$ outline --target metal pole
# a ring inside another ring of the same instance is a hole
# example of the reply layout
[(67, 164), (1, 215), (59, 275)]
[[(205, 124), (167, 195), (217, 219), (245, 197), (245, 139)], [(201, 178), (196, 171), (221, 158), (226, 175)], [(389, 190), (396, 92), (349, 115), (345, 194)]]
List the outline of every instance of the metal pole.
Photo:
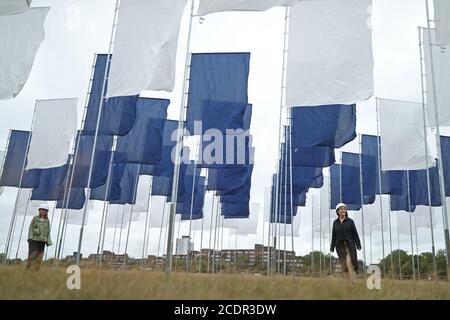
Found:
[(28, 200), (27, 198), (27, 202), (26, 209), (25, 210), (23, 219), (19, 236), (19, 240), (17, 246), (15, 257), (16, 262), (18, 258), (18, 254), (20, 247), (21, 241), (23, 233), (24, 226), (25, 224), (25, 220), (27, 216), (29, 203), (30, 201), (31, 196), (31, 192), (30, 192)]
[(319, 277), (322, 277), (322, 190), (321, 188), (319, 195), (319, 246), (320, 250), (319, 257)]
[[(332, 228), (331, 209), (329, 209), (328, 208), (329, 224), (330, 237), (331, 238), (332, 234)], [(331, 251), (329, 251), (330, 258), (329, 265), (330, 270), (329, 271), (330, 276), (333, 274), (332, 263), (333, 256)], [(330, 208), (331, 208), (331, 173), (330, 171), (330, 176), (328, 181), (329, 183), (329, 194)], [(331, 239), (330, 240), (330, 244), (331, 243)]]
[(173, 244), (174, 226), (176, 211), (177, 196), (180, 170), (181, 154), (183, 143), (183, 134), (185, 115), (186, 91), (188, 79), (188, 76), (191, 53), (190, 51), (192, 28), (195, 0), (192, 0), (188, 31), (187, 46), (187, 50), (185, 60), (185, 66), (184, 77), (180, 109), (180, 114), (178, 130), (178, 134), (176, 148), (174, 168), (174, 175), (172, 189), (172, 194), (171, 205), (169, 215), (168, 235), (166, 259), (166, 278), (170, 275), (172, 267)]
[(314, 196), (311, 196), (312, 201), (311, 216), (311, 226), (312, 230), (311, 247), (311, 264), (310, 262), (311, 268), (311, 275), (312, 277), (315, 272), (314, 257)]
[(150, 196), (152, 188), (153, 180), (154, 179), (151, 179), (149, 193), (149, 205), (148, 209), (146, 213), (145, 223), (144, 232), (143, 242), (142, 255), (142, 261), (144, 261), (144, 257), (146, 257), (145, 252), (146, 252), (147, 236), (147, 231), (149, 227), (149, 218), (151, 207), (151, 196)]
[[(287, 142), (287, 131), (285, 126), (284, 130), (285, 136), (285, 152), (284, 156), (285, 162), (285, 167), (284, 174), (285, 178), (284, 195), (284, 243), (283, 264), (283, 273), (285, 277), (287, 273), (286, 264), (286, 249), (287, 251), (286, 242), (287, 222), (287, 172), (288, 168), (287, 151), (288, 146), (286, 142)], [(291, 221), (291, 226), (292, 224), (292, 219)], [(292, 163), (291, 166), (292, 168)]]
[(416, 244), (417, 258), (417, 273), (419, 281), (421, 279), (420, 272), (420, 263), (419, 254), (418, 237), (418, 232), (417, 227), (416, 216), (414, 216), (415, 235)]
[(216, 269), (215, 257), (216, 255), (216, 247), (217, 233), (218, 223), (220, 218), (219, 213), (218, 206), (219, 208), (219, 202), (221, 201), (217, 201), (216, 206), (216, 210), (215, 215), (216, 215), (214, 232), (214, 236), (213, 251), (213, 257), (212, 268), (212, 272), (215, 273)]
[[(118, 221), (119, 215), (119, 210), (120, 210), (118, 206), (117, 205), (116, 215), (114, 231), (113, 238), (112, 248), (112, 252), (114, 252), (115, 244), (116, 234)], [(107, 209), (108, 211), (109, 209), (109, 204), (108, 202)]]
[(444, 167), (442, 161), (442, 154), (440, 136), (439, 110), (438, 105), (435, 74), (434, 70), (433, 47), (431, 40), (431, 23), (429, 9), (429, 1), (425, 0), (426, 2), (427, 28), (429, 41), (430, 61), (432, 85), (432, 90), (434, 101), (434, 107), (436, 130), (437, 140), (436, 138), (437, 152), (437, 161), (439, 172), (439, 177), (441, 196), (442, 207), (443, 223), (445, 242), (446, 251), (447, 259), (447, 276), (450, 281), (450, 238), (447, 212), (446, 195), (444, 175)]
[(292, 119), (292, 108), (289, 108), (289, 147), (290, 169), (290, 192), (291, 224), (291, 234), (292, 262), (292, 272), (294, 272), (295, 266), (295, 261), (294, 240), (294, 232), (293, 225), (294, 217), (293, 212), (294, 208), (293, 201), (293, 177), (292, 170), (293, 172), (292, 166), (293, 168), (292, 155), (292, 124), (293, 126)]
[(427, 186), (428, 190), (429, 212), (430, 223), (432, 246), (432, 255), (433, 265), (434, 277), (437, 281), (438, 277), (437, 268), (435, 246), (433, 219), (431, 201), (431, 192), (429, 171), (428, 156), (427, 130), (426, 123), (426, 109), (425, 96), (424, 67), (423, 65), (424, 61), (422, 45), (423, 45), (422, 33), (422, 29), (420, 27), (418, 28), (419, 36), (420, 65), (421, 75), (422, 101), (423, 121), (425, 138), (424, 139), (425, 151), (425, 155), (427, 171)]
[(123, 205), (123, 209), (122, 212), (120, 228), (119, 235), (118, 248), (118, 252), (116, 253), (120, 254), (121, 239), (122, 237), (124, 218), (126, 210), (126, 205)]
[(207, 273), (211, 272), (210, 271), (210, 264), (211, 250), (212, 232), (213, 227), (214, 211), (214, 203), (215, 199), (214, 192), (213, 193), (212, 199), (211, 216), (209, 234), (208, 254), (208, 260), (207, 269)]
[[(202, 261), (202, 255), (203, 239), (204, 225), (205, 217), (202, 218), (201, 231), (200, 247), (199, 254), (199, 273), (202, 273), (202, 267), (201, 263)], [(205, 196), (206, 199), (206, 194)], [(206, 193), (206, 191), (204, 192)]]
[[(163, 212), (161, 220), (160, 231), (158, 244), (157, 253), (157, 260), (159, 257), (160, 247), (162, 235), (163, 224), (165, 215), (166, 202), (164, 200), (163, 211)], [(160, 260), (163, 261), (163, 259)]]
[(89, 201), (91, 190), (90, 186), (92, 178), (94, 162), (95, 158), (95, 151), (97, 143), (99, 129), (102, 112), (105, 100), (105, 91), (107, 79), (108, 77), (107, 72), (109, 68), (111, 61), (111, 57), (113, 42), (117, 20), (118, 13), (120, 0), (116, 0), (116, 3), (110, 40), (108, 52), (108, 56), (102, 88), (102, 98), (100, 102), (98, 115), (97, 120), (94, 140), (93, 147), (93, 151), (91, 156), (89, 169), (88, 180), (87, 187), (88, 185), (86, 201), (85, 207), (83, 213), (82, 223), (79, 236), (78, 247), (76, 259), (76, 264), (79, 265), (80, 261), (82, 241), (83, 240), (84, 226), (85, 221), (87, 212), (89, 205)]
[(151, 220), (152, 216), (150, 213), (150, 212), (152, 205), (152, 201), (151, 192), (153, 184), (153, 179), (150, 187), (149, 200), (149, 209), (147, 212), (148, 217), (147, 232), (146, 236), (144, 239), (144, 247), (143, 251), (144, 253), (144, 257), (147, 257), (148, 259), (148, 244), (150, 236), (151, 224)]
[(413, 275), (413, 279), (416, 280), (415, 264), (414, 257), (413, 238), (412, 232), (413, 234), (412, 227), (412, 217), (411, 219), (412, 212), (410, 212), (411, 210), (411, 201), (410, 190), (409, 175), (409, 171), (407, 171), (407, 176), (408, 204), (408, 209), (409, 221), (410, 233), (411, 251)]
[(367, 277), (366, 262), (366, 251), (365, 236), (365, 232), (364, 211), (364, 194), (363, 181), (362, 162), (362, 158), (361, 154), (362, 148), (362, 144), (361, 135), (359, 135), (359, 161), (360, 181), (360, 185), (361, 205), (361, 209), (362, 229), (363, 251), (363, 259), (364, 277)]
[(400, 247), (400, 240), (399, 223), (399, 217), (397, 214), (397, 231), (398, 249), (398, 254), (399, 272), (399, 279), (402, 280), (402, 267)]

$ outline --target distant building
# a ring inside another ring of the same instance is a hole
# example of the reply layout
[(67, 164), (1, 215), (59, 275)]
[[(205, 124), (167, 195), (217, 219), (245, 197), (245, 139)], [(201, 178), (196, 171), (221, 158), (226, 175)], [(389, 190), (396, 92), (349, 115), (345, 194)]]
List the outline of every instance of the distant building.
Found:
[(194, 247), (194, 243), (189, 240), (191, 240), (189, 236), (183, 236), (181, 239), (177, 239), (176, 244), (176, 255), (179, 256), (185, 256), (191, 251), (192, 251)]

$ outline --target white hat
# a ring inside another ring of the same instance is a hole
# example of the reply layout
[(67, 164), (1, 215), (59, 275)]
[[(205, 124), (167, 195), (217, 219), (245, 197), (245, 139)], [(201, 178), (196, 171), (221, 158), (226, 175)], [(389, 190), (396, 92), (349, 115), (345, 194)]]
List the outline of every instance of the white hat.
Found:
[(347, 207), (346, 204), (342, 203), (338, 203), (336, 206), (335, 210), (336, 210), (337, 213), (339, 209), (339, 208), (343, 207)]
[(38, 210), (43, 209), (47, 210), (48, 212), (49, 210), (49, 205), (46, 203), (42, 203), (38, 208)]

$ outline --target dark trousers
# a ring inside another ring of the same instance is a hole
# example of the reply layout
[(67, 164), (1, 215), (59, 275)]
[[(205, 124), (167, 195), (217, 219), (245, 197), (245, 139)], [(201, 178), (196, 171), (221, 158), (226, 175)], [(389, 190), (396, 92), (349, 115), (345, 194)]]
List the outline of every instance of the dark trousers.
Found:
[(29, 246), (29, 250), (27, 264), (27, 270), (32, 269), (37, 270), (35, 271), (39, 270), (44, 254), (45, 246), (45, 242), (30, 240), (28, 240)]

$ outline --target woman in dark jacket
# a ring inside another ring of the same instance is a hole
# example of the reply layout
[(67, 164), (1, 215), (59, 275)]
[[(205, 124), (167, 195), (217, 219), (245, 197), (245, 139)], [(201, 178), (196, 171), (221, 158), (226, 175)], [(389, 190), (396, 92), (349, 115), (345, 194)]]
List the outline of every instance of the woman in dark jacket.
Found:
[(355, 282), (355, 274), (358, 270), (357, 253), (356, 249), (361, 250), (361, 245), (357, 230), (354, 221), (348, 217), (346, 204), (340, 203), (336, 206), (336, 211), (338, 218), (333, 222), (332, 237), (330, 251), (334, 252), (335, 247), (336, 249), (344, 275), (348, 277), (351, 282)]
[(29, 251), (27, 262), (27, 270), (31, 269), (34, 270), (39, 270), (44, 253), (45, 248), (46, 244), (48, 246), (52, 245), (51, 237), (50, 236), (51, 230), (49, 221), (48, 216), (49, 207), (47, 203), (44, 203), (39, 206), (39, 215), (34, 217), (33, 218), (30, 224), (28, 237)]

